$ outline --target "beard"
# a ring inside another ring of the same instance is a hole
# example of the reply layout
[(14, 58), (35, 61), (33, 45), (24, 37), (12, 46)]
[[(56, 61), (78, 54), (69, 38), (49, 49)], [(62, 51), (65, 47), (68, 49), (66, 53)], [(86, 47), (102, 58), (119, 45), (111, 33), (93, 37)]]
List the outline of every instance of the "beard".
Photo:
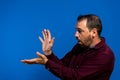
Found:
[(86, 39), (82, 40), (78, 40), (78, 44), (82, 47), (84, 47), (89, 48), (91, 44), (93, 41), (92, 37), (89, 35)]

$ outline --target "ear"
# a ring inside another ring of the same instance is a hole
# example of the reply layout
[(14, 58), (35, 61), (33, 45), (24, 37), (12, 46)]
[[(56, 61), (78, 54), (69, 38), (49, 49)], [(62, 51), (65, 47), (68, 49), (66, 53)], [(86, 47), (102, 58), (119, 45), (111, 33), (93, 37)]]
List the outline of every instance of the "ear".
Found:
[(92, 38), (96, 37), (97, 33), (97, 29), (95, 28), (94, 27), (91, 31)]

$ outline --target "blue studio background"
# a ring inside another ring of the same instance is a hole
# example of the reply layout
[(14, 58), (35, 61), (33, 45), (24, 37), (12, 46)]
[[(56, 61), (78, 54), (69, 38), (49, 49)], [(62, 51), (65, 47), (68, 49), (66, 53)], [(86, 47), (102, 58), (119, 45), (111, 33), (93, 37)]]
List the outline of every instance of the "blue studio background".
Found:
[(120, 43), (119, 44), (120, 38), (119, 33), (120, 27), (119, 23), (120, 24), (119, 20), (120, 16), (119, 4), (119, 0), (0, 0), (0, 80), (59, 80), (59, 78), (58, 78), (45, 69), (46, 68), (42, 65), (27, 65), (20, 62), (21, 58), (22, 59), (38, 57), (36, 55), (36, 51), (38, 51), (42, 52), (41, 47), (41, 43), (38, 39), (38, 35), (42, 36), (41, 31), (45, 28), (50, 29), (51, 33), (55, 37), (55, 41), (53, 49), (54, 53), (60, 58), (61, 58), (73, 47), (76, 42), (76, 40), (74, 36), (75, 30), (75, 26), (76, 20), (78, 15), (92, 13), (97, 15), (101, 18), (103, 25), (103, 27), (102, 36), (106, 37), (106, 40), (109, 46), (111, 47), (115, 54), (116, 61), (114, 70), (111, 76), (111, 80), (120, 80), (119, 73), (120, 75), (120, 51), (119, 47)]

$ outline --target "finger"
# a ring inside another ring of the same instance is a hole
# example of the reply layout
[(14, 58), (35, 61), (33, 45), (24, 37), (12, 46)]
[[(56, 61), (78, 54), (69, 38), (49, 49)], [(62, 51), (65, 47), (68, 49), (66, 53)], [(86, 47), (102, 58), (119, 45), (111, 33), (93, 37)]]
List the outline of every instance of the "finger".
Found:
[(43, 40), (40, 36), (38, 37), (42, 44), (43, 42)]
[(21, 62), (29, 64), (34, 64), (35, 63), (35, 59), (30, 59), (28, 60), (21, 60)]
[(23, 59), (25, 60), (21, 60), (21, 62), (24, 62), (28, 59)]
[(45, 41), (45, 30), (44, 31), (43, 29), (42, 34)]
[(49, 41), (51, 40), (51, 35), (50, 30), (47, 30)]
[(45, 39), (48, 37), (47, 32), (47, 30), (45, 28), (43, 32), (44, 32)]

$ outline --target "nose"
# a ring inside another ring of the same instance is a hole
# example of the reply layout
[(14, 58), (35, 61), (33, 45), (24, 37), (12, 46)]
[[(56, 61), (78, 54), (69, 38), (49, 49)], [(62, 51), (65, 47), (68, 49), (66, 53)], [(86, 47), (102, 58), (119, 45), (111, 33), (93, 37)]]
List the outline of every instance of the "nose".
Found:
[(78, 32), (76, 30), (75, 35), (75, 37), (78, 37)]

